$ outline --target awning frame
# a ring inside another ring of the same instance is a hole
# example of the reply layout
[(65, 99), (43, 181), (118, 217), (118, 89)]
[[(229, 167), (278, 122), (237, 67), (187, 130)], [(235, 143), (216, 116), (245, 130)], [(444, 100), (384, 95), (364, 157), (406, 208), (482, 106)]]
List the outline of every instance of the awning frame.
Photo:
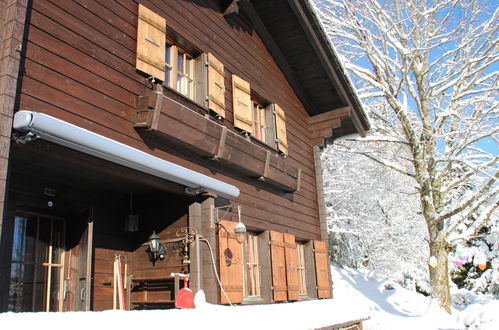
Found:
[(17, 140), (24, 143), (39, 138), (103, 159), (186, 186), (185, 193), (194, 195), (206, 192), (214, 193), (218, 196), (229, 199), (238, 197), (240, 192), (237, 187), (157, 157), (132, 147), (72, 124), (43, 113), (25, 110), (15, 113), (13, 127), (16, 131)]

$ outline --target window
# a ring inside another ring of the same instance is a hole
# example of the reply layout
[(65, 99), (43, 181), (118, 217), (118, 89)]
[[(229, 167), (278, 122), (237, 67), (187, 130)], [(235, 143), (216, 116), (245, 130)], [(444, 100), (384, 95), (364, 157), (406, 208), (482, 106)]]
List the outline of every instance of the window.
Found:
[(253, 137), (258, 140), (274, 148), (276, 147), (275, 128), (273, 110), (273, 105), (262, 106), (258, 101), (253, 100)]
[(183, 49), (171, 43), (167, 43), (165, 51), (165, 73), (164, 84), (169, 87), (174, 89), (183, 95), (195, 101), (195, 98), (195, 62), (194, 58)]
[(297, 264), (299, 280), (299, 295), (302, 296), (306, 296), (307, 294), (307, 283), (306, 272), (305, 257), (304, 244), (298, 242), (297, 247)]
[(288, 155), (286, 128), (285, 114), (283, 109), (277, 104), (272, 104), (261, 97), (252, 90), (249, 82), (246, 81), (233, 73), (232, 78), (233, 108), (234, 118), (234, 126), (246, 135), (249, 135), (275, 149), (278, 149), (280, 153)]
[(164, 85), (180, 93), (205, 108), (218, 118), (225, 118), (225, 99), (224, 66), (212, 53), (203, 53), (187, 40), (166, 26), (166, 19), (139, 3), (137, 37), (136, 69), (150, 78), (155, 78), (155, 81), (162, 81)]
[(62, 294), (65, 222), (61, 219), (28, 213), (19, 213), (15, 215), (14, 232), (14, 237), (12, 255), (12, 262), (9, 291), (8, 310), (16, 312), (45, 312), (62, 311)]
[(248, 233), (245, 241), (243, 245), (244, 251), (243, 256), (244, 254), (243, 289), (243, 296), (247, 298), (261, 297), (260, 286), (260, 265), (259, 260), (258, 237), (256, 234)]

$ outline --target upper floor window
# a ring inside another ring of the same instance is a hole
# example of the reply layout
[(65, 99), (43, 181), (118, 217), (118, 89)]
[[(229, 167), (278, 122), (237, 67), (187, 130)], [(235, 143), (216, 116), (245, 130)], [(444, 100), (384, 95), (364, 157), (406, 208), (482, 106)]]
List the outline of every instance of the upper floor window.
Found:
[(274, 117), (273, 110), (273, 105), (262, 106), (260, 102), (253, 100), (253, 137), (270, 146), (274, 148), (276, 147), (276, 138)]
[(266, 101), (251, 90), (249, 83), (236, 75), (232, 75), (233, 110), (234, 114), (234, 126), (242, 131), (247, 135), (250, 135), (271, 147), (277, 149), (284, 154), (288, 154), (285, 114), (283, 110), (279, 105), (270, 103)]
[(195, 96), (195, 81), (196, 75), (201, 76), (201, 72), (196, 72), (194, 58), (183, 49), (171, 43), (167, 43), (165, 53), (165, 73), (164, 84), (174, 89), (183, 95), (193, 100), (198, 101)]
[(218, 117), (225, 118), (225, 99), (224, 66), (212, 53), (203, 53), (192, 44), (170, 29), (167, 29), (166, 20), (161, 16), (139, 3), (137, 38), (136, 68), (155, 82), (160, 82), (195, 102), (210, 111)]

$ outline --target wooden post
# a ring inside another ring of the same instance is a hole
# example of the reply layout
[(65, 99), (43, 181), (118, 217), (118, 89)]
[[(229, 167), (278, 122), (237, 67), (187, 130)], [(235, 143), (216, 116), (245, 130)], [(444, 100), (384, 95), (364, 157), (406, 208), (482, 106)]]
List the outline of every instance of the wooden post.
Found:
[[(191, 278), (191, 289), (195, 294), (198, 290), (203, 289), (205, 293), (207, 301), (214, 304), (219, 303), (219, 286), (214, 272), (209, 248), (206, 242), (202, 241), (198, 238), (195, 242), (196, 247), (192, 249), (190, 270)], [(189, 206), (189, 228), (197, 230), (199, 235), (211, 245), (214, 255), (215, 263), (217, 259), (217, 248), (215, 234), (215, 227), (212, 222), (212, 218), (214, 203), (214, 198), (209, 197), (200, 203), (196, 201)]]
[[(191, 258), (190, 271), (190, 287), (194, 294), (196, 294), (198, 290), (202, 289), (202, 265), (203, 261), (200, 251), (198, 235), (194, 243), (195, 245), (194, 249), (191, 248), (190, 253), (191, 251), (190, 260)], [(202, 229), (201, 226), (201, 204), (194, 201), (189, 207), (189, 227), (194, 230), (195, 230), (200, 234)]]
[[(214, 267), (210, 251), (206, 242), (201, 242), (204, 244), (200, 246), (202, 262), (201, 269), (203, 278), (202, 285), (206, 298), (207, 302), (214, 304), (220, 303), (219, 285), (215, 276)], [(216, 266), (217, 257), (216, 225), (213, 224), (214, 198), (210, 197), (201, 203), (201, 225), (202, 227), (201, 234), (204, 239), (208, 241), (212, 248), (213, 253), (213, 257), (215, 261), (215, 268)]]

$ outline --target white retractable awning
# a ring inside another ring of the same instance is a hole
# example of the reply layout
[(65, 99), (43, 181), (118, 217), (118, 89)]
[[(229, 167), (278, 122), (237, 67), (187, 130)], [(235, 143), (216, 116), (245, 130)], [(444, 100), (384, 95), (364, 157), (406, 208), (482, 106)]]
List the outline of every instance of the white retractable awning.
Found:
[(234, 186), (151, 155), (147, 153), (66, 122), (45, 114), (23, 110), (15, 113), (13, 128), (27, 134), (27, 137), (38, 137), (57, 144), (131, 168), (186, 186), (186, 192), (206, 191), (214, 193), (219, 196), (230, 199), (239, 196), (239, 189)]

